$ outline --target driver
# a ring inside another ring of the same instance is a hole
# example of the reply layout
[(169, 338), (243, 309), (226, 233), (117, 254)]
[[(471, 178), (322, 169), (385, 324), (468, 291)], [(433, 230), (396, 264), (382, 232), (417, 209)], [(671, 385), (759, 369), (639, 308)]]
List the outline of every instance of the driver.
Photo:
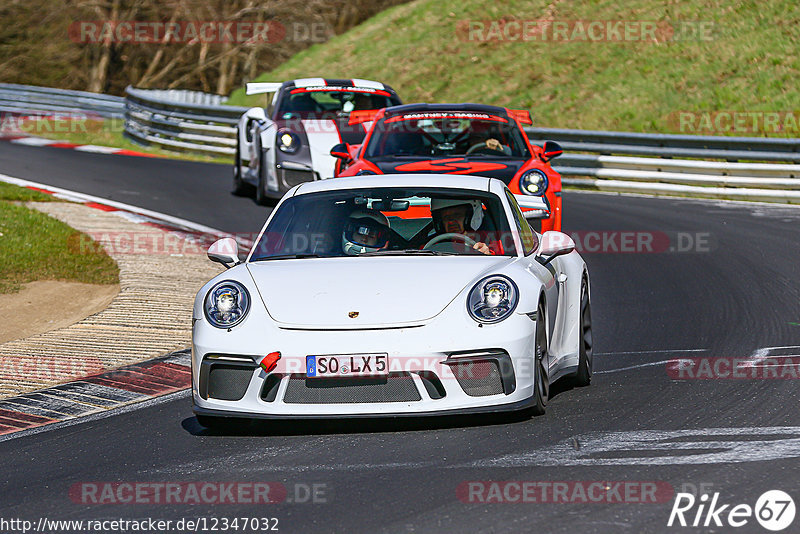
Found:
[[(431, 212), (436, 233), (440, 235), (447, 233), (461, 234), (471, 238), (467, 233), (468, 229), (474, 237), (483, 220), (483, 212), (481, 200), (439, 199), (433, 198), (431, 202)], [(471, 248), (488, 255), (496, 253), (485, 243), (478, 240)]]
[(344, 226), (342, 237), (342, 247), (345, 254), (354, 256), (368, 252), (374, 252), (386, 248), (389, 243), (390, 231), (388, 219), (384, 214), (377, 210), (371, 209), (357, 209), (350, 214)]
[(472, 130), (469, 136), (467, 146), (468, 147), (467, 152), (469, 153), (482, 148), (488, 148), (488, 149), (500, 152), (505, 152), (502, 143), (497, 139), (490, 137), (486, 134)]

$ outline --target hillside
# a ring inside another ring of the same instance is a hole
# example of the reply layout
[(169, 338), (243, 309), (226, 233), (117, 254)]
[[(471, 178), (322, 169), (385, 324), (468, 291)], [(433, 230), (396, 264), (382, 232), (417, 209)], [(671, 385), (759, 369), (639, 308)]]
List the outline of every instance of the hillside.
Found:
[[(532, 0), (507, 2), (419, 0), (384, 11), (342, 35), (299, 53), (278, 67), (256, 79), (275, 81), (305, 76), (356, 77), (381, 80), (393, 86), (406, 101), (470, 101), (531, 109), (536, 126), (654, 132), (764, 135), (759, 114), (741, 123), (713, 121), (719, 112), (784, 112), (777, 128), (767, 128), (767, 134), (800, 137), (794, 117), (800, 97), (797, 81), (800, 76), (800, 4), (792, 0), (732, 3), (712, 0), (684, 0), (680, 1), (632, 0), (623, 4), (606, 0), (590, 2)], [(544, 34), (531, 30), (522, 40), (511, 21), (552, 20)], [(258, 97), (247, 99), (240, 88), (232, 94), (231, 105), (262, 102)], [(633, 34), (624, 36), (624, 21), (632, 23)], [(678, 118), (680, 111), (691, 114), (682, 127)], [(590, 40), (588, 23), (595, 21), (595, 26)], [(557, 22), (561, 24), (562, 33), (555, 32)]]

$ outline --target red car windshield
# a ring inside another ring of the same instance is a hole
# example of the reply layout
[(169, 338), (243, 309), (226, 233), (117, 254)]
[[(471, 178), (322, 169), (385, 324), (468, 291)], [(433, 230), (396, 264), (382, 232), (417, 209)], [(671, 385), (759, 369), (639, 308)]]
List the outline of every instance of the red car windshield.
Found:
[(480, 112), (426, 113), (422, 112), (388, 117), (376, 125), (365, 154), (369, 158), (393, 156), (437, 157), (444, 156), (473, 156), (478, 157), (527, 159), (531, 157), (528, 147), (515, 123), (509, 118)]
[(356, 110), (366, 110), (377, 109), (397, 105), (401, 102), (388, 91), (378, 89), (328, 86), (291, 89), (285, 92), (278, 106), (278, 117), (285, 119), (297, 118), (308, 119), (342, 116)]

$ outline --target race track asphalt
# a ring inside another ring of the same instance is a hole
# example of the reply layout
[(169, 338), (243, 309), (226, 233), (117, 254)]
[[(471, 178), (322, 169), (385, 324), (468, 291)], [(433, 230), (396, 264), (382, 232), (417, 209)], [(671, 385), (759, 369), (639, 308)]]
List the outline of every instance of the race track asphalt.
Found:
[[(800, 209), (753, 204), (621, 196), (568, 192), (564, 194), (564, 230), (578, 238), (583, 248), (618, 246), (624, 231), (652, 237), (663, 252), (583, 251), (592, 279), (596, 374), (589, 388), (560, 387), (543, 417), (448, 418), (429, 421), (347, 421), (259, 424), (222, 436), (198, 426), (186, 396), (125, 413), (0, 442), (0, 518), (59, 519), (277, 517), (281, 532), (449, 532), (729, 532), (731, 527), (666, 527), (675, 494), (654, 502), (546, 503), (468, 502), (461, 490), (476, 481), (585, 482), (649, 481), (678, 490), (695, 487), (719, 494), (720, 503), (753, 505), (763, 492), (778, 488), (800, 499), (800, 416), (797, 379), (674, 379), (667, 373), (667, 359), (800, 354)], [(257, 232), (268, 211), (248, 199), (230, 195), (228, 166), (97, 154), (0, 144), (0, 173), (133, 204), (232, 232)], [(190, 481), (283, 483), (293, 501), (302, 501), (307, 486), (321, 484), (317, 502), (285, 502), (278, 504), (85, 504), (70, 498), (70, 487), (85, 482), (184, 482)], [(736, 532), (766, 532), (753, 518)], [(800, 518), (785, 532), (797, 532)], [(693, 521), (697, 507), (685, 516)]]

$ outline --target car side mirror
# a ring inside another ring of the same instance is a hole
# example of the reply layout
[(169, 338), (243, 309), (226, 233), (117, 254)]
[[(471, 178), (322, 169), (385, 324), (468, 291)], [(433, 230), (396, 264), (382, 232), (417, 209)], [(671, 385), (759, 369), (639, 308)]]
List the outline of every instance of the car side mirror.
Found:
[(230, 237), (228, 237), (215, 241), (209, 248), (207, 254), (209, 259), (214, 262), (220, 263), (227, 268), (239, 263), (238, 250), (238, 245), (235, 239)]
[(549, 161), (563, 154), (563, 150), (561, 146), (557, 143), (553, 141), (546, 141), (544, 144), (542, 158), (545, 162)]
[(537, 259), (542, 265), (546, 265), (552, 261), (556, 257), (567, 254), (575, 250), (576, 245), (572, 238), (568, 235), (557, 231), (547, 231), (541, 237), (539, 249), (537, 253)]
[(351, 158), (348, 148), (350, 147), (345, 143), (339, 143), (332, 148), (330, 152), (331, 156), (342, 160), (349, 161)]
[(259, 107), (255, 107), (247, 110), (247, 111), (244, 115), (250, 119), (266, 122), (267, 118), (264, 108)]

